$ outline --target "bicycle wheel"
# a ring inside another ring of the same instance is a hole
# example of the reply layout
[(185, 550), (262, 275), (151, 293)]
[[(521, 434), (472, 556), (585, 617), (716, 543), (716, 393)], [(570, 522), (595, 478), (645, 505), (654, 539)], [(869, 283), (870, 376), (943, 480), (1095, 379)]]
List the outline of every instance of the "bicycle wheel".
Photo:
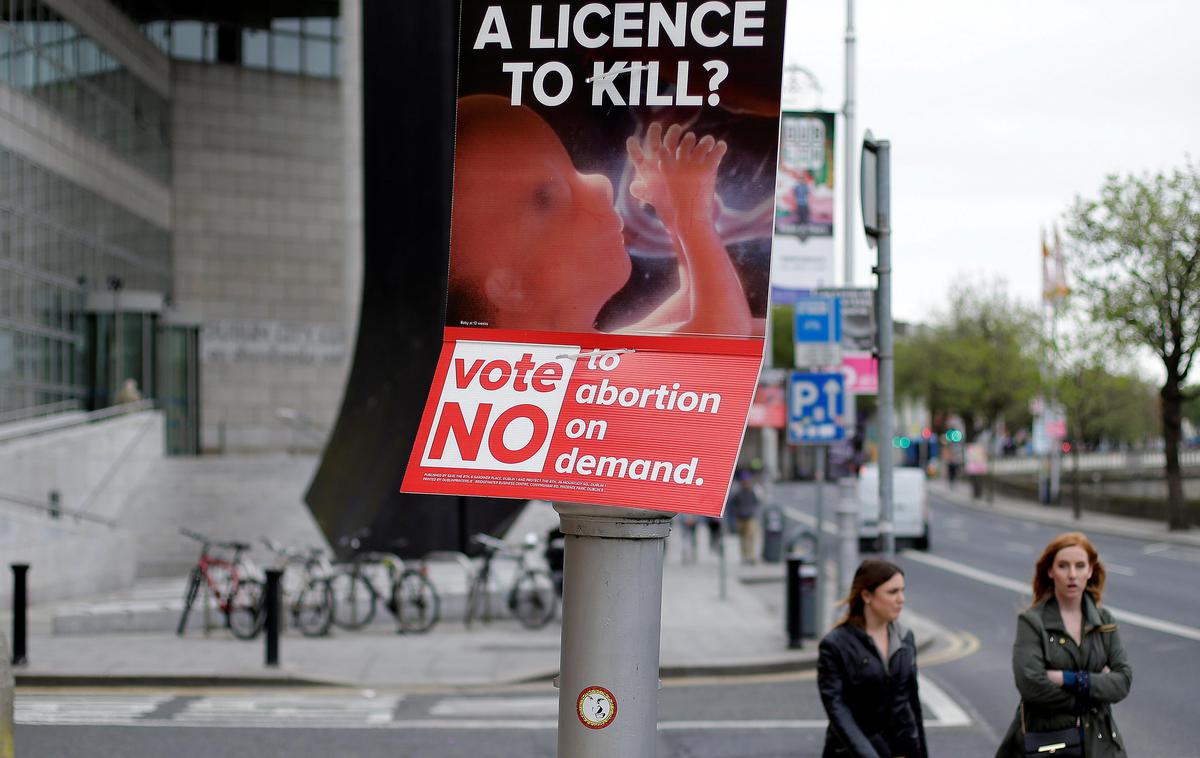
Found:
[(510, 609), (525, 627), (535, 629), (545, 626), (554, 616), (557, 599), (553, 580), (546, 571), (527, 570), (518, 577), (510, 593), (509, 601)]
[(338, 573), (329, 581), (333, 594), (333, 623), (342, 628), (350, 630), (360, 629), (373, 619), (375, 612), (375, 594), (365, 578), (360, 573)]
[(255, 579), (247, 579), (239, 582), (233, 596), (226, 607), (227, 625), (235, 637), (245, 640), (255, 639), (265, 623), (265, 586)]
[(425, 633), (438, 621), (440, 612), (440, 600), (433, 585), (425, 575), (415, 570), (406, 570), (394, 585), (392, 598), (400, 631), (407, 633)]
[(313, 579), (299, 593), (292, 607), (292, 612), (295, 624), (305, 636), (317, 637), (326, 635), (333, 621), (334, 595), (328, 579)]
[(196, 599), (202, 579), (201, 573), (199, 567), (194, 566), (189, 573), (185, 590), (184, 601), (183, 607), (177, 628), (177, 635), (182, 636), (185, 634), (187, 622), (191, 609)]

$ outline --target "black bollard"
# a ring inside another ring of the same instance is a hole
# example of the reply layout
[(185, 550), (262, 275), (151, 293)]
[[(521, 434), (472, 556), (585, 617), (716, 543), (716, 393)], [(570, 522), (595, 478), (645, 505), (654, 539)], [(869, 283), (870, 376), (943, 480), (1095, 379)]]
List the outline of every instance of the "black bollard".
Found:
[(282, 572), (279, 568), (266, 570), (265, 616), (265, 666), (277, 667), (279, 663), (280, 599), (280, 583)]
[(30, 565), (23, 563), (13, 563), (11, 567), (14, 577), (13, 606), (13, 649), (11, 661), (12, 665), (23, 665), (27, 663), (27, 575)]
[(785, 603), (786, 625), (789, 649), (798, 649), (803, 647), (801, 632), (801, 568), (804, 563), (803, 559), (797, 556), (789, 555), (786, 561), (786, 580), (785, 587), (786, 594)]

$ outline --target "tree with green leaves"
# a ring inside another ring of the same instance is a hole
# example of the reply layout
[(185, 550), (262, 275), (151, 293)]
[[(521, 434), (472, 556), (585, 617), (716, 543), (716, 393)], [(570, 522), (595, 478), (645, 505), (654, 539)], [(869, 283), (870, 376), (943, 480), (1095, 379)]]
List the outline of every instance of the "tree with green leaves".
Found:
[(923, 401), (934, 417), (956, 415), (963, 419), (968, 440), (1003, 419), (1011, 429), (1029, 425), (1029, 402), (1038, 390), (1039, 341), (1036, 312), (1010, 296), (1003, 282), (964, 282), (951, 293), (949, 310), (936, 314), (932, 324), (917, 329), (896, 341), (896, 394)]
[(1151, 175), (1108, 176), (1097, 199), (1078, 198), (1068, 214), (1068, 234), (1072, 242), (1073, 272), (1079, 284), (1074, 292), (1084, 300), (1092, 319), (1110, 324), (1114, 341), (1123, 346), (1149, 348), (1162, 363), (1166, 376), (1159, 391), (1168, 496), (1168, 527), (1173, 530), (1187, 529), (1188, 521), (1183, 496), (1179, 457), (1184, 403), (1196, 393), (1184, 389), (1200, 343), (1200, 168), (1190, 164), (1183, 169)]
[(1127, 367), (1120, 367), (1110, 347), (1094, 325), (1076, 320), (1067, 333), (1059, 337), (1054, 371), (1049, 383), (1057, 400), (1065, 410), (1072, 455), (1071, 498), (1075, 519), (1082, 515), (1079, 455), (1083, 447), (1104, 443), (1140, 446), (1157, 434), (1158, 405), (1155, 388)]

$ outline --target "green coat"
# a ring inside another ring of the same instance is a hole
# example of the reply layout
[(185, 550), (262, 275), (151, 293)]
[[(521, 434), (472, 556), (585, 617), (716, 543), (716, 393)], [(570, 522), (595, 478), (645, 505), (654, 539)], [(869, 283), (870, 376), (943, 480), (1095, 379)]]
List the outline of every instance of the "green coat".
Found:
[[(1132, 673), (1111, 614), (1106, 608), (1099, 608), (1085, 592), (1084, 600), (1082, 645), (1077, 646), (1065, 629), (1057, 601), (1053, 596), (1019, 615), (1013, 651), (1013, 667), (1016, 686), (1025, 705), (1025, 728), (1029, 731), (1053, 731), (1071, 728), (1079, 717), (1084, 730), (1084, 753), (1087, 758), (1123, 758), (1126, 754), (1123, 742), (1112, 716), (1111, 705), (1124, 699), (1130, 691)], [(1046, 670), (1090, 671), (1090, 696), (1086, 703), (1076, 704), (1076, 693), (1050, 682)], [(997, 758), (1022, 757), (1024, 752), (1019, 709), (997, 753)], [(1102, 673), (1106, 665), (1111, 671)]]

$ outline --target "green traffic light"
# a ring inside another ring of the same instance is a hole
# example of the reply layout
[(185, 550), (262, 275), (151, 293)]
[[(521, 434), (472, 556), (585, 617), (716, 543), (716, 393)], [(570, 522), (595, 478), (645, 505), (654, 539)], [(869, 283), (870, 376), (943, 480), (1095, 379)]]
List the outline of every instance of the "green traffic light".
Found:
[(962, 432), (956, 429), (949, 429), (945, 435), (947, 441), (953, 443), (961, 442), (963, 438)]

